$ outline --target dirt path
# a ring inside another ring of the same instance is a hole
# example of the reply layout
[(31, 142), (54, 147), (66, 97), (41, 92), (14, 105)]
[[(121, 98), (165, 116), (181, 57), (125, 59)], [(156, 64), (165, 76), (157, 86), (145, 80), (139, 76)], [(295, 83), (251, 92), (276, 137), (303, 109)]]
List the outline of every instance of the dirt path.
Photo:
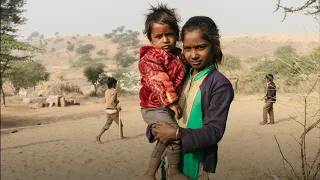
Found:
[[(123, 116), (125, 140), (118, 140), (117, 125), (112, 125), (110, 129), (102, 138), (103, 144), (100, 145), (94, 142), (94, 138), (104, 123), (103, 104), (90, 104), (74, 107), (36, 110), (24, 109), (17, 109), (15, 114), (14, 107), (10, 107), (4, 111), (2, 122), (16, 122), (12, 126), (16, 128), (20, 123), (25, 127), (12, 134), (1, 134), (1, 179), (12, 180), (55, 180), (59, 179), (88, 180), (95, 179), (100, 180), (112, 180), (137, 179), (147, 167), (149, 158), (153, 145), (148, 144), (144, 135), (146, 126), (141, 117), (137, 101), (125, 101), (123, 105)], [(225, 135), (219, 145), (219, 162), (216, 174), (211, 174), (211, 179), (225, 180), (272, 179), (269, 174), (268, 167), (281, 176), (285, 175), (280, 154), (272, 135), (276, 135), (288, 159), (295, 161), (299, 168), (299, 150), (297, 144), (292, 138), (290, 134), (297, 136), (301, 129), (298, 124), (288, 118), (288, 114), (298, 116), (294, 108), (277, 104), (275, 110), (277, 124), (270, 126), (261, 126), (257, 124), (261, 119), (261, 115), (263, 103), (255, 98), (244, 97), (233, 101)], [(319, 147), (318, 132), (316, 131), (308, 136), (308, 147), (311, 155)], [(29, 126), (38, 122), (42, 122), (40, 126)], [(3, 127), (10, 128), (8, 124)]]

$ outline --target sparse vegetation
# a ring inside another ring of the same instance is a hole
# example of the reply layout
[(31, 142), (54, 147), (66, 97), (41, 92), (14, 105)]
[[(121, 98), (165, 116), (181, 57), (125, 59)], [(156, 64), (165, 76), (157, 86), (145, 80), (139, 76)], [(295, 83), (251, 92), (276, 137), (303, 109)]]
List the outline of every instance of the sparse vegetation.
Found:
[(113, 34), (111, 33), (107, 34), (106, 34), (103, 36), (107, 39), (108, 39), (112, 38)]
[(50, 94), (51, 93), (55, 95), (64, 95), (70, 93), (74, 93), (83, 94), (83, 93), (78, 85), (71, 83), (60, 83), (53, 85), (53, 89), (52, 87)]
[[(18, 26), (19, 26), (25, 23), (26, 19), (22, 15), (23, 11), (24, 13), (23, 7), (25, 4), (25, 0), (5, 0), (1, 1), (1, 5), (0, 18), (1, 22), (0, 39), (1, 43), (0, 58), (1, 62), (0, 78), (1, 76), (0, 82), (2, 98), (2, 104), (5, 105), (5, 94), (3, 88), (3, 77), (7, 70), (11, 68), (11, 64), (20, 61), (25, 61), (31, 58), (32, 56), (26, 53), (31, 52), (39, 51), (41, 50), (28, 44), (17, 40), (17, 36)], [(14, 51), (24, 52), (19, 55), (13, 54)]]
[(25, 88), (34, 87), (41, 81), (47, 81), (49, 78), (49, 74), (41, 63), (32, 61), (29, 61), (25, 62), (14, 62), (9, 70), (5, 73), (5, 79), (11, 83), (15, 93), (16, 94), (19, 92), (20, 88)]
[(55, 48), (51, 48), (50, 52), (53, 53), (57, 50)]
[(225, 55), (224, 56), (223, 61), (221, 66), (221, 70), (226, 71), (233, 71), (241, 68), (241, 61), (239, 57), (228, 54), (227, 54)]
[(139, 44), (140, 41), (139, 41), (138, 37), (140, 33), (137, 31), (128, 30), (124, 31), (125, 27), (126, 26), (121, 26), (117, 28), (113, 30), (112, 29), (112, 33), (105, 34), (104, 37), (108, 39), (112, 38), (111, 39), (112, 42), (117, 43), (123, 47), (133, 47), (135, 48), (140, 45)]
[(261, 86), (263, 78), (265, 74), (270, 73), (274, 74), (280, 87), (286, 92), (295, 92), (300, 89), (298, 85), (304, 80), (304, 77), (311, 77), (316, 75), (320, 68), (319, 61), (320, 48), (314, 48), (310, 54), (301, 56), (297, 54), (295, 49), (291, 46), (284, 46), (276, 49), (272, 57), (266, 57), (254, 60), (255, 63), (251, 63), (251, 68), (243, 76), (239, 81), (240, 92), (247, 93), (262, 92), (264, 88)]
[(83, 55), (85, 56), (81, 56), (77, 61), (74, 61), (71, 67), (76, 68), (80, 68), (85, 67), (91, 64), (93, 64), (93, 62), (92, 58), (88, 55)]
[(134, 62), (138, 61), (138, 59), (132, 55), (129, 54), (126, 48), (119, 48), (117, 53), (115, 54), (114, 59), (116, 60), (118, 67), (124, 67), (124, 68), (128, 67), (134, 63)]
[(56, 39), (55, 39), (54, 43), (56, 43), (64, 41), (64, 39), (62, 38), (58, 38)]
[(74, 50), (75, 46), (76, 45), (72, 44), (69, 40), (67, 43), (67, 50), (71, 52), (72, 51)]
[(133, 53), (135, 55), (137, 55), (141, 52), (138, 50), (134, 50)]
[(119, 82), (117, 87), (120, 93), (121, 94), (134, 93), (138, 92), (141, 86), (140, 83), (140, 75), (138, 72), (134, 71), (129, 71), (126, 69), (118, 69), (118, 70), (112, 73), (112, 77), (116, 78)]
[(93, 64), (86, 67), (83, 72), (84, 72), (84, 75), (87, 79), (94, 87), (94, 93), (91, 95), (96, 95), (97, 92), (100, 85), (99, 79), (104, 72), (104, 65), (100, 63), (96, 63), (98, 64)]
[(113, 42), (119, 44), (118, 48), (118, 52), (114, 55), (114, 59), (116, 60), (118, 67), (119, 68), (124, 67), (124, 68), (128, 67), (132, 64), (138, 60), (135, 56), (138, 55), (139, 51), (138, 49), (140, 46), (138, 37), (140, 33), (136, 31), (128, 30), (125, 31), (125, 26), (121, 26), (111, 31), (113, 32), (104, 35), (105, 38), (109, 39)]
[(81, 45), (76, 49), (76, 53), (82, 55), (86, 55), (90, 54), (91, 51), (95, 49), (95, 45), (91, 44), (84, 44), (86, 45)]
[(108, 54), (108, 49), (102, 49), (104, 50), (99, 50), (97, 53), (97, 55), (102, 56), (107, 56)]

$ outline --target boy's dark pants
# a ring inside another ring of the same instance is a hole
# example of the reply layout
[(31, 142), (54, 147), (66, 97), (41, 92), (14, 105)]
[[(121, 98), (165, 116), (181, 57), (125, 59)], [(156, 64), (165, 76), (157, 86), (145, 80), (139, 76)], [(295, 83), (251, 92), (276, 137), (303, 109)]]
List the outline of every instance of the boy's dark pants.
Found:
[(267, 115), (269, 114), (270, 119), (270, 123), (274, 123), (274, 115), (273, 106), (274, 102), (269, 102), (268, 100), (265, 104), (265, 106), (263, 108), (263, 120), (266, 124), (267, 123), (267, 119), (268, 119)]
[[(174, 118), (174, 112), (171, 110), (167, 108), (158, 107), (156, 108), (141, 108), (141, 113), (143, 118), (145, 122), (149, 125), (157, 123), (157, 121), (163, 121), (167, 123), (176, 128), (178, 128), (178, 125)], [(157, 141), (157, 143), (152, 153), (152, 158), (162, 159), (161, 158), (165, 150), (167, 155), (169, 165), (176, 165), (180, 164), (180, 157), (181, 147), (178, 141), (174, 141), (171, 145), (172, 146), (172, 150), (170, 149), (165, 145), (159, 141)]]

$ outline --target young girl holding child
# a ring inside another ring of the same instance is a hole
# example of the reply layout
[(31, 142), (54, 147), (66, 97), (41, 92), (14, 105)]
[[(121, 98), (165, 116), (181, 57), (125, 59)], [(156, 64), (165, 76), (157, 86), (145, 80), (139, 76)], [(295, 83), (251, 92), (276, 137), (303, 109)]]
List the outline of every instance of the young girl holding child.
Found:
[(149, 139), (155, 139), (160, 141), (165, 144), (177, 139), (181, 141), (182, 153), (182, 161), (180, 169), (186, 175), (193, 180), (209, 180), (208, 173), (215, 173), (218, 157), (218, 143), (222, 138), (225, 131), (229, 109), (234, 97), (234, 92), (230, 81), (217, 70), (218, 65), (221, 63), (223, 55), (220, 46), (220, 37), (218, 28), (211, 18), (203, 16), (196, 16), (189, 19), (182, 28), (181, 38), (183, 43), (183, 52), (188, 62), (192, 67), (183, 84), (183, 88), (179, 103), (182, 108), (182, 118), (178, 120), (179, 127), (174, 127), (162, 120), (158, 122), (156, 126), (148, 126), (147, 134)]

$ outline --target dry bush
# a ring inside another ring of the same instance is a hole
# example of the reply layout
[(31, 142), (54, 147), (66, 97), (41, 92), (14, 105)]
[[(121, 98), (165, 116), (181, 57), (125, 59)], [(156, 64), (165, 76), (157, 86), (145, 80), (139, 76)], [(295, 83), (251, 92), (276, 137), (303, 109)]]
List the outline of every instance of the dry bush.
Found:
[(67, 82), (63, 83), (56, 83), (44, 84), (41, 86), (37, 87), (37, 95), (41, 94), (42, 95), (46, 96), (47, 95), (67, 95), (72, 94), (79, 95), (83, 95), (83, 93), (78, 85), (73, 83)]
[(62, 95), (70, 93), (74, 93), (83, 94), (79, 86), (75, 84), (71, 83), (59, 83), (61, 84), (57, 84), (57, 85), (54, 89), (53, 87), (53, 92), (56, 94), (60, 94)]

